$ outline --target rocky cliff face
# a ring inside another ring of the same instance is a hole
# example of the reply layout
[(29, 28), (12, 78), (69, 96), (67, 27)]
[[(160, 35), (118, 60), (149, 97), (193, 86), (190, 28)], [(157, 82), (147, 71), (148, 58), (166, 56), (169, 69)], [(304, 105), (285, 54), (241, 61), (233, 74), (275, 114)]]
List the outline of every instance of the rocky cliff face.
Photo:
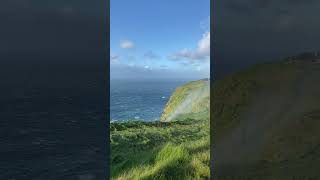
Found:
[(183, 85), (177, 88), (170, 98), (165, 107), (161, 117), (159, 121), (166, 122), (173, 121), (174, 119), (180, 115), (184, 114), (195, 113), (206, 111), (209, 113), (210, 95), (210, 84), (208, 79), (202, 79), (204, 80), (193, 81)]

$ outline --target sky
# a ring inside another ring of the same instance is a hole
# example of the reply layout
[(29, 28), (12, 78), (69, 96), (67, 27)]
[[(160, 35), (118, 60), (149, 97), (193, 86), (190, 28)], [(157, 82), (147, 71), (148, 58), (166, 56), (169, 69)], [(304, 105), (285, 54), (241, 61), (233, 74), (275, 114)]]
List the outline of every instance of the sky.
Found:
[[(111, 75), (127, 77), (131, 75), (145, 77), (144, 71), (151, 67), (151, 74), (171, 77), (186, 76), (206, 76), (206, 70), (196, 71), (197, 65), (190, 65), (190, 56), (194, 58), (200, 41), (208, 31), (206, 25), (208, 18), (213, 19), (214, 27), (213, 31), (214, 37), (214, 75), (219, 76), (240, 69), (249, 65), (296, 54), (301, 52), (319, 49), (320, 35), (319, 7), (320, 1), (314, 0), (240, 0), (212, 1), (214, 5), (212, 10), (215, 17), (209, 17), (209, 0), (135, 0), (137, 1), (111, 0), (111, 42)], [(103, 55), (107, 44), (106, 39), (108, 32), (106, 28), (107, 17), (106, 13), (107, 1), (101, 0), (72, 0), (68, 1), (58, 0), (53, 1), (35, 0), (2, 0), (0, 4), (0, 57), (1, 61), (16, 59), (22, 62), (29, 62), (37, 58), (39, 62), (69, 62), (76, 65), (79, 61), (98, 62), (103, 62), (107, 60)], [(121, 41), (130, 41), (133, 48), (124, 48), (120, 46)], [(201, 69), (206, 64), (200, 63)]]
[(130, 79), (134, 78), (141, 79), (147, 78), (156, 79), (165, 79), (186, 78), (191, 79), (208, 78), (210, 70), (210, 0), (187, 0), (183, 1), (177, 0), (139, 0), (135, 1), (121, 0), (111, 0), (110, 5), (110, 66), (111, 79)]
[(225, 75), (258, 63), (275, 60), (309, 51), (320, 50), (320, 23), (319, 19), (320, 13), (319, 9), (320, 5), (320, 1), (314, 0), (223, 0), (219, 1), (214, 1), (214, 8), (212, 9), (214, 16), (213, 26), (214, 42), (214, 68), (213, 72), (218, 79)]

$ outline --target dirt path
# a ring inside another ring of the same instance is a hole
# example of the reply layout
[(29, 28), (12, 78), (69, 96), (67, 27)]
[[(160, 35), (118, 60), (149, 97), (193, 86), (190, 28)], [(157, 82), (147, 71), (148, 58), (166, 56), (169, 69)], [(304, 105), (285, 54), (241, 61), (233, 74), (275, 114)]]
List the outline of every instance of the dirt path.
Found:
[(266, 92), (260, 92), (248, 109), (249, 110), (242, 115), (241, 123), (231, 134), (225, 137), (215, 145), (214, 152), (214, 160), (215, 162), (214, 173), (220, 175), (242, 175), (252, 171), (252, 164), (259, 163), (261, 152), (262, 154), (264, 145), (269, 136), (279, 128), (283, 127), (294, 117), (304, 112), (309, 106), (315, 92), (319, 96), (320, 89), (320, 85), (314, 86), (315, 82), (319, 82), (320, 74), (319, 64), (305, 64), (301, 70), (299, 75), (287, 88), (274, 93)]

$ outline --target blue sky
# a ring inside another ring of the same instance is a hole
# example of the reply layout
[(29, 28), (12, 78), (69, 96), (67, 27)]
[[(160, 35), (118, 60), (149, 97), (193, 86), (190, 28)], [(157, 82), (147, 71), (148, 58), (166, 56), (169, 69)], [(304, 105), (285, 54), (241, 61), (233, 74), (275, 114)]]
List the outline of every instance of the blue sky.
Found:
[(210, 31), (209, 27), (210, 21), (210, 0), (111, 0), (110, 23), (110, 48), (111, 79), (124, 78), (186, 78), (193, 79), (209, 77), (210, 55), (209, 46), (210, 48)]

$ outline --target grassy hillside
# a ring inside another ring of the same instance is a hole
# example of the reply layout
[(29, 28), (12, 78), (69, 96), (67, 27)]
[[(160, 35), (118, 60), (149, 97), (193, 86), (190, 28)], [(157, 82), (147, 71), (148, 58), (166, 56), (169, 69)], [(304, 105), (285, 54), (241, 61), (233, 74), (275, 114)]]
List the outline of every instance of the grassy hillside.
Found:
[(212, 111), (214, 119), (211, 123), (215, 130), (215, 137), (219, 138), (224, 133), (226, 133), (240, 122), (240, 112), (242, 112), (249, 107), (250, 102), (257, 96), (258, 92), (265, 91), (270, 91), (270, 93), (277, 93), (277, 90), (286, 88), (289, 92), (290, 84), (298, 75), (299, 69), (301, 68), (302, 64), (298, 62), (292, 63), (288, 63), (288, 61), (269, 63), (256, 65), (246, 70), (227, 76), (223, 79), (215, 82), (211, 91), (212, 100), (214, 98)]
[[(177, 115), (169, 122), (147, 122), (131, 121), (119, 123), (111, 123), (110, 141), (111, 145), (111, 175), (112, 179), (161, 179), (209, 179), (210, 175), (209, 164), (210, 157), (209, 130), (209, 113), (208, 108), (193, 112), (187, 112)], [(197, 81), (187, 84), (177, 89), (185, 89), (186, 85), (190, 91), (194, 91), (203, 88), (204, 83)], [(179, 95), (182, 99), (191, 93), (180, 94), (175, 92), (175, 95)], [(175, 108), (168, 103), (167, 106), (172, 107), (172, 113)], [(175, 104), (177, 109), (179, 104)]]
[(180, 114), (193, 113), (198, 113), (202, 111), (209, 111), (210, 92), (210, 88), (209, 81), (204, 79), (205, 80), (201, 80), (190, 82), (184, 85), (177, 88), (170, 98), (165, 107), (162, 115), (160, 121), (170, 121), (176, 116)]
[(288, 175), (319, 175), (318, 170), (320, 166), (320, 87), (319, 83), (320, 71), (320, 65), (316, 57), (295, 56), (279, 62), (275, 62), (258, 65), (243, 71), (228, 76), (214, 83), (211, 93), (213, 98), (212, 117), (211, 125), (215, 131), (212, 138), (215, 143), (215, 154), (216, 158), (215, 165), (216, 175), (229, 176), (235, 175), (259, 177), (268, 177), (272, 175), (276, 175), (284, 177)]

